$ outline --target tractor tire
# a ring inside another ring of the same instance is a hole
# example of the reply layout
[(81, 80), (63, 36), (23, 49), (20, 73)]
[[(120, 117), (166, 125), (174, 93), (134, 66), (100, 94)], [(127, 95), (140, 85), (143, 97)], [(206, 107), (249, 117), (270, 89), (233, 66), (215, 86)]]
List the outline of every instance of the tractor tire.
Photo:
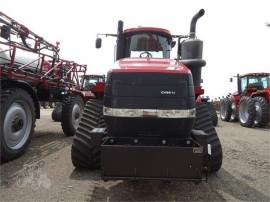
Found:
[(238, 110), (237, 112), (236, 104), (234, 103), (232, 103), (231, 107), (232, 105), (232, 112), (231, 116), (230, 121), (234, 122), (238, 121), (239, 117)]
[[(72, 146), (71, 151), (71, 157), (73, 165), (78, 168), (96, 169), (100, 168), (100, 154), (101, 156), (100, 145), (95, 140), (95, 139), (90, 132), (92, 129), (97, 128), (103, 127), (105, 126), (102, 109), (103, 105), (101, 101), (95, 100), (91, 100), (86, 103), (79, 125), (79, 126), (74, 137)], [(104, 137), (99, 137), (102, 138)]]
[(239, 118), (241, 126), (246, 127), (251, 127), (255, 124), (254, 123), (256, 116), (256, 111), (254, 103), (256, 101), (250, 97), (246, 96), (244, 96), (240, 99), (239, 110)]
[(57, 104), (56, 102), (56, 106), (53, 111), (51, 115), (53, 121), (57, 122), (61, 122), (62, 118), (62, 103), (58, 102)]
[(232, 114), (232, 110), (231, 106), (232, 104), (230, 99), (229, 98), (225, 98), (221, 100), (220, 103), (220, 117), (222, 121), (224, 121), (229, 122)]
[(218, 118), (216, 110), (212, 102), (206, 102), (209, 112), (210, 113), (212, 122), (214, 126), (217, 126), (218, 124)]
[(196, 118), (195, 122), (194, 129), (204, 131), (208, 136), (207, 143), (211, 145), (211, 155), (209, 161), (209, 165), (208, 163), (210, 173), (216, 172), (221, 168), (223, 156), (221, 144), (219, 138), (213, 125), (211, 120), (211, 116), (208, 110), (206, 103), (197, 103), (196, 106)]
[(257, 127), (263, 127), (267, 125), (269, 121), (269, 105), (264, 97), (255, 97), (251, 99), (255, 100), (254, 101), (255, 108), (256, 114), (254, 122), (254, 126)]
[(45, 109), (48, 109), (49, 107), (49, 102), (43, 101), (45, 102), (41, 102), (41, 106)]
[(6, 162), (16, 158), (22, 155), (26, 150), (31, 140), (33, 133), (35, 125), (36, 117), (35, 109), (33, 100), (29, 93), (22, 89), (14, 88), (8, 89), (1, 89), (1, 152), (0, 154), (1, 158), (1, 162)]
[(66, 136), (72, 136), (75, 134), (77, 127), (78, 129), (80, 117), (83, 111), (84, 105), (83, 99), (79, 96), (73, 97), (69, 96), (65, 98), (62, 103), (62, 111), (61, 124), (63, 131), (64, 132)]
[(49, 102), (49, 107), (51, 108), (55, 108), (56, 106), (55, 102)]

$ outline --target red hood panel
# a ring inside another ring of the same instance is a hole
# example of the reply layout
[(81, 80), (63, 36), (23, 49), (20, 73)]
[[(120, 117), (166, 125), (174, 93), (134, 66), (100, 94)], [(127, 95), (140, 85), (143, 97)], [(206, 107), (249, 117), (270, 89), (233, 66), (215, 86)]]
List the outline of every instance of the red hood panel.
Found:
[(118, 65), (117, 68), (114, 68), (110, 71), (115, 72), (146, 72), (175, 73), (180, 73), (184, 74), (191, 73), (189, 69), (184, 65), (183, 64), (172, 59), (162, 59), (142, 58), (125, 58), (127, 59), (122, 59), (118, 61)]

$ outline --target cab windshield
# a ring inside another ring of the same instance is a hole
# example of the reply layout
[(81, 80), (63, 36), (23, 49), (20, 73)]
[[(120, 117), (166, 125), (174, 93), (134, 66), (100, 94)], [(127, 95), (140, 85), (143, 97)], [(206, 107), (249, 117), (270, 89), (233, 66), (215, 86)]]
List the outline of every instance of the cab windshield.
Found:
[(270, 87), (270, 76), (246, 76), (241, 78), (241, 90), (244, 91), (247, 87), (252, 86), (257, 86), (262, 88), (265, 89), (269, 87)]
[(171, 48), (170, 44), (171, 42), (171, 38), (167, 36), (167, 37), (157, 32), (146, 32), (143, 33), (139, 33), (126, 36), (124, 42), (125, 46), (124, 51), (125, 49), (125, 57), (132, 58), (139, 58), (139, 57), (143, 58), (147, 57), (152, 58), (170, 58), (170, 54)]

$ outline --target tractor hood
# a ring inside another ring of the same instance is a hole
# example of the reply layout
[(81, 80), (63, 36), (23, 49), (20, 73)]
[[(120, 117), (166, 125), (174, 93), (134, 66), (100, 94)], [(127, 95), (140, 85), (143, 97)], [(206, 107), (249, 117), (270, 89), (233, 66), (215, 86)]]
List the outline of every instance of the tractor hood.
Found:
[(116, 67), (110, 70), (113, 72), (139, 72), (168, 73), (173, 73), (188, 74), (192, 72), (184, 65), (178, 61), (171, 59), (165, 59), (139, 58), (125, 58), (127, 59), (122, 59), (117, 62)]

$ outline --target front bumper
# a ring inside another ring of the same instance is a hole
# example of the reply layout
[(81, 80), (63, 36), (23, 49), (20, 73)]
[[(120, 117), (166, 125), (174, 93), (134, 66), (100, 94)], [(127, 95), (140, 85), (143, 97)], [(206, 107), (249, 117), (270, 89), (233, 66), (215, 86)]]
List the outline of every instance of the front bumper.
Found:
[(187, 180), (200, 181), (207, 178), (207, 170), (205, 166), (205, 148), (192, 139), (166, 139), (168, 140), (157, 138), (109, 138), (101, 145), (101, 156), (102, 176), (104, 180), (125, 179), (130, 179), (134, 180), (138, 179), (149, 180)]

